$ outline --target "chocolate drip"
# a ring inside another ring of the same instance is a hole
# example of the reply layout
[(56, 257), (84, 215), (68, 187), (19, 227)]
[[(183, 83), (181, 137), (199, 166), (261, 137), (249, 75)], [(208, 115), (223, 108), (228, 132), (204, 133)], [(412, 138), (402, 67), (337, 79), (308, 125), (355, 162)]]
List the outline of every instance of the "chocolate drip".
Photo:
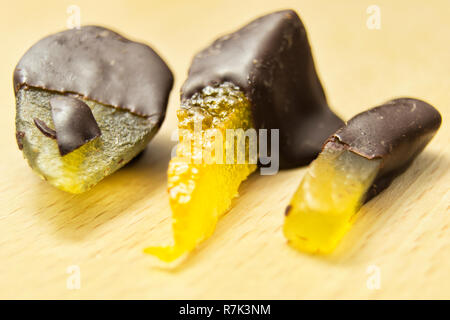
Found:
[(123, 109), (145, 117), (155, 117), (157, 123), (161, 124), (164, 118), (168, 98), (173, 82), (173, 75), (165, 63), (152, 48), (141, 43), (131, 41), (112, 31), (98, 26), (85, 26), (78, 29), (72, 29), (51, 35), (39, 41), (28, 50), (19, 62), (14, 72), (14, 88), (16, 93), (22, 87), (27, 86), (65, 93), (74, 93), (103, 104)]

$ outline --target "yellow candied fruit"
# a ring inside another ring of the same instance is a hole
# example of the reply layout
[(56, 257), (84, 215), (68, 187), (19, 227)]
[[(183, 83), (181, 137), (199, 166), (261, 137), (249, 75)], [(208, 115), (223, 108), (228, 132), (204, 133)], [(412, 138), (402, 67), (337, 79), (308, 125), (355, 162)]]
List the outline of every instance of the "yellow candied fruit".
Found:
[(367, 191), (372, 184), (380, 166), (380, 160), (369, 160), (346, 149), (340, 144), (329, 142), (316, 160), (312, 162), (299, 187), (293, 197), (287, 210), (283, 231), (291, 246), (299, 250), (310, 253), (322, 253), (326, 254), (332, 252), (353, 223), (362, 204)]
[(23, 88), (18, 91), (16, 99), (16, 131), (21, 134), (20, 142), (24, 156), (35, 172), (52, 185), (64, 191), (76, 194), (87, 191), (108, 175), (122, 167), (143, 150), (155, 133), (157, 128), (150, 119), (133, 114), (127, 111), (104, 105), (94, 101), (83, 100), (91, 109), (96, 120), (101, 130), (101, 136), (96, 138), (62, 157), (59, 151), (56, 139), (52, 139), (44, 135), (35, 125), (34, 119), (38, 119), (47, 124), (52, 130), (54, 128), (49, 101), (52, 97), (62, 95), (57, 93), (40, 89), (30, 88)]
[[(207, 87), (199, 94), (193, 96), (178, 112), (178, 124), (180, 143), (177, 147), (177, 155), (170, 161), (168, 171), (168, 190), (173, 219), (174, 244), (170, 246), (145, 248), (145, 252), (156, 256), (162, 260), (168, 262), (172, 261), (191, 251), (202, 241), (211, 236), (218, 220), (230, 207), (232, 199), (237, 196), (239, 185), (256, 169), (256, 165), (248, 162), (248, 145), (246, 145), (246, 161), (240, 164), (236, 162), (237, 152), (235, 152), (235, 159), (230, 163), (226, 161), (226, 150), (232, 146), (226, 137), (226, 129), (244, 129), (237, 132), (237, 140), (244, 137), (242, 132), (252, 127), (250, 105), (243, 93), (236, 87), (229, 83), (225, 83), (218, 87)], [(205, 137), (206, 131), (218, 133), (223, 137), (222, 141), (213, 140)], [(220, 143), (219, 147), (223, 154), (216, 153), (216, 143)], [(198, 135), (199, 131), (202, 135), (199, 140)], [(197, 125), (200, 130), (195, 130)]]

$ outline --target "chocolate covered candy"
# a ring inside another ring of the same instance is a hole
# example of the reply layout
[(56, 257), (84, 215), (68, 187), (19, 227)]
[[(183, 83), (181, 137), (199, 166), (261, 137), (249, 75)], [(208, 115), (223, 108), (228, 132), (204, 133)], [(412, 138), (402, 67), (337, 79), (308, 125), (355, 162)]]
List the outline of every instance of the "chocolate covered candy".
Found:
[(189, 99), (197, 92), (208, 86), (214, 86), (226, 82), (230, 82), (237, 86), (246, 96), (250, 102), (254, 127), (258, 129), (279, 129), (279, 159), (281, 169), (305, 165), (315, 158), (320, 151), (323, 143), (329, 135), (341, 127), (345, 123), (329, 109), (324, 91), (316, 72), (312, 55), (305, 28), (297, 14), (291, 10), (285, 10), (266, 15), (257, 19), (235, 32), (219, 38), (208, 47), (196, 55), (189, 70), (188, 78), (182, 88), (182, 101)]
[(19, 147), (33, 169), (46, 180), (60, 189), (74, 193), (84, 192), (108, 175), (120, 168), (142, 151), (161, 125), (164, 119), (168, 98), (173, 82), (173, 75), (163, 60), (147, 45), (131, 41), (108, 29), (96, 26), (85, 26), (78, 29), (68, 30), (51, 35), (41, 40), (31, 47), (20, 60), (14, 72), (14, 88), (16, 96), (16, 135)]
[[(168, 190), (172, 212), (174, 241), (173, 245), (162, 247), (149, 247), (144, 251), (166, 261), (173, 261), (194, 249), (200, 242), (211, 236), (218, 220), (230, 208), (232, 199), (237, 195), (240, 184), (257, 168), (257, 154), (253, 159), (251, 149), (256, 146), (256, 141), (250, 142), (242, 154), (243, 162), (238, 155), (231, 164), (225, 154), (236, 147), (226, 134), (233, 128), (237, 141), (245, 141), (247, 129), (279, 129), (280, 152), (279, 157), (280, 165), (286, 167), (304, 165), (317, 156), (324, 140), (344, 123), (328, 108), (323, 89), (317, 76), (305, 30), (297, 14), (290, 9), (270, 14), (257, 19), (235, 32), (220, 38), (211, 45), (196, 55), (189, 70), (188, 77), (182, 88), (181, 99), (182, 106), (178, 113), (180, 140), (194, 140), (196, 134), (204, 135), (198, 148), (181, 143), (177, 148), (177, 156), (170, 161), (168, 172)], [(215, 160), (208, 162), (204, 157), (210, 147), (218, 145), (222, 152), (215, 151)], [(213, 143), (204, 136), (207, 132), (217, 133), (223, 138)], [(199, 132), (195, 132), (196, 122), (200, 119)], [(272, 157), (279, 156), (272, 153)]]
[(348, 121), (347, 125), (340, 129), (327, 140), (320, 155), (310, 166), (286, 211), (284, 233), (290, 244), (301, 251), (327, 253), (333, 250), (352, 224), (361, 205), (388, 187), (392, 180), (405, 170), (425, 147), (437, 131), (441, 123), (441, 116), (437, 110), (424, 101), (408, 98), (402, 98), (389, 101), (382, 105), (359, 114)]

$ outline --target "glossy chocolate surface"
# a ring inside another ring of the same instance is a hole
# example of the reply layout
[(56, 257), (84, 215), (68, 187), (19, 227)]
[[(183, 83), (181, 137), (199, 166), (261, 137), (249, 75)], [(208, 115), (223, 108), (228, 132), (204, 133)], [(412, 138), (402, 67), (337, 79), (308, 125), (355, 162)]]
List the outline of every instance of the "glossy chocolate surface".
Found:
[(305, 165), (315, 158), (320, 151), (323, 143), (328, 136), (345, 124), (330, 110), (321, 84), (316, 72), (312, 55), (305, 29), (298, 15), (293, 10), (285, 10), (266, 15), (257, 19), (235, 32), (221, 37), (195, 56), (189, 71), (188, 77), (182, 88), (182, 101), (186, 100), (206, 86), (214, 86), (227, 81), (235, 84), (244, 92), (251, 103), (255, 129), (280, 129), (280, 168), (287, 168)]
[(101, 135), (101, 132), (89, 106), (79, 99), (71, 97), (61, 96), (51, 98), (50, 103), (52, 112), (52, 116), (55, 128), (58, 147), (61, 155), (63, 156), (75, 150), (90, 141)]

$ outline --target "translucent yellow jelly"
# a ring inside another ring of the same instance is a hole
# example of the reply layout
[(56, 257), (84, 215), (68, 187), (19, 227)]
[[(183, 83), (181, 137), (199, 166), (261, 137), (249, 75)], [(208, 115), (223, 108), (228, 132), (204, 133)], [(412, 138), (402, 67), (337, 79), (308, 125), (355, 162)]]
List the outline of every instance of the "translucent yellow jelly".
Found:
[(299, 250), (311, 253), (330, 253), (337, 245), (355, 220), (356, 214), (362, 205), (366, 193), (375, 178), (380, 166), (380, 160), (369, 160), (346, 149), (338, 143), (329, 142), (316, 160), (311, 163), (299, 187), (294, 195), (286, 212), (286, 217), (283, 231), (290, 244)]
[[(207, 87), (199, 94), (193, 96), (178, 112), (180, 143), (177, 148), (177, 155), (170, 161), (168, 171), (168, 189), (170, 204), (172, 210), (174, 242), (173, 246), (145, 248), (145, 252), (156, 256), (162, 260), (168, 262), (175, 260), (184, 254), (192, 250), (203, 240), (211, 236), (218, 220), (229, 208), (232, 200), (238, 193), (239, 186), (256, 168), (256, 164), (250, 164), (248, 160), (248, 145), (246, 145), (246, 161), (240, 164), (236, 164), (237, 150), (233, 163), (226, 162), (226, 149), (231, 147), (231, 141), (226, 139), (226, 129), (241, 129), (246, 130), (252, 127), (252, 122), (249, 102), (244, 95), (238, 88), (228, 82), (216, 88)], [(207, 138), (206, 132), (213, 133), (220, 133), (223, 139), (217, 140)], [(216, 153), (215, 144), (219, 143), (222, 154)], [(237, 134), (241, 139), (243, 131)]]

